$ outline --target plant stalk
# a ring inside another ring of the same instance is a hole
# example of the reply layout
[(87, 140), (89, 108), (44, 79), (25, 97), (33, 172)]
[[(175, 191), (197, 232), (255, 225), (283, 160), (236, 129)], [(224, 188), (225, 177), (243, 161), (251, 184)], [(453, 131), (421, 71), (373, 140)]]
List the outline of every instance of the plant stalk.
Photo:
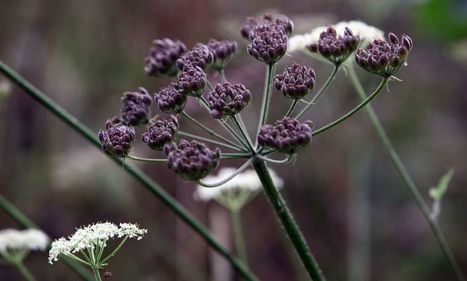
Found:
[(275, 64), (269, 64), (271, 65), (267, 65), (265, 81), (263, 93), (263, 97), (261, 109), (257, 132), (259, 133), (259, 131), (263, 125), (267, 122), (267, 118), (269, 110), (272, 83), (272, 76), (274, 75), (275, 69)]
[(248, 264), (248, 259), (245, 245), (242, 226), (241, 217), (241, 208), (239, 209), (230, 209), (231, 216), (232, 220), (232, 224), (234, 235), (235, 245), (236, 249), (236, 253), (241, 259), (245, 264)]
[(18, 270), (24, 277), (26, 280), (31, 281), (36, 281), (35, 277), (32, 274), (24, 264), (22, 261), (16, 261), (14, 264)]

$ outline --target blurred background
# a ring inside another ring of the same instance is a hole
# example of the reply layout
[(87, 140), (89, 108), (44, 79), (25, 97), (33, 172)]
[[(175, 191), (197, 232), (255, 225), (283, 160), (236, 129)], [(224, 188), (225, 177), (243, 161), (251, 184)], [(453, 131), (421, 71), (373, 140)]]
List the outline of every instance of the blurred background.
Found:
[[(373, 104), (403, 160), (427, 201), (431, 204), (428, 191), (450, 167), (456, 171), (443, 204), (440, 224), (463, 271), (467, 274), (467, 222), (465, 218), (467, 199), (467, 91), (467, 0), (354, 0), (276, 1), (190, 0), (156, 1), (72, 0), (66, 1), (0, 0), (0, 59), (10, 65), (96, 132), (103, 126), (106, 119), (119, 113), (121, 93), (143, 86), (153, 93), (171, 80), (146, 76), (143, 70), (146, 55), (153, 39), (165, 37), (183, 40), (189, 48), (197, 42), (206, 42), (211, 38), (237, 40), (240, 49), (226, 72), (228, 79), (243, 83), (253, 92), (253, 101), (243, 116), (247, 124), (256, 124), (264, 77), (264, 65), (246, 54), (246, 42), (240, 36), (239, 30), (244, 18), (268, 12), (284, 13), (295, 22), (295, 34), (307, 32), (316, 26), (357, 19), (386, 31), (410, 34), (415, 44), (407, 65), (397, 75), (404, 81), (391, 83), (389, 93), (383, 93)], [(204, 242), (119, 167), (23, 93), (0, 78), (0, 193), (10, 200), (53, 238), (70, 235), (76, 227), (97, 221), (136, 222), (150, 231), (141, 242), (131, 241), (111, 264), (112, 280), (238, 280), (235, 275), (224, 262), (213, 256)], [(339, 127), (314, 139), (312, 145), (301, 151), (293, 164), (272, 167), (286, 183), (283, 192), (328, 280), (455, 280), (425, 221), (392, 165), (364, 111)], [(260, 195), (242, 211), (250, 267), (262, 280), (303, 280), (304, 275), (264, 195)], [(215, 202), (200, 202), (193, 199), (195, 186), (177, 177), (163, 165), (139, 164), (151, 177), (209, 227), (226, 247), (233, 250), (229, 213)], [(319, 128), (357, 105), (359, 99), (343, 72), (309, 116)], [(31, 253), (25, 263), (40, 280), (79, 280), (61, 261), (52, 266), (47, 264), (47, 253)], [(282, 60), (278, 70), (295, 61), (312, 66), (317, 74), (317, 87), (321, 86), (332, 68), (300, 53)], [(278, 118), (288, 107), (289, 101), (274, 91), (271, 117)], [(358, 73), (368, 93), (378, 85), (379, 79), (358, 69)], [(0, 280), (22, 280), (14, 269), (0, 265)], [(199, 119), (209, 123), (209, 116), (193, 102), (187, 110)], [(20, 228), (6, 213), (0, 211), (0, 228)], [(151, 156), (151, 151), (138, 141), (135, 148), (136, 154)], [(224, 161), (222, 165), (239, 166), (240, 162)], [(200, 133), (184, 122), (187, 131)]]

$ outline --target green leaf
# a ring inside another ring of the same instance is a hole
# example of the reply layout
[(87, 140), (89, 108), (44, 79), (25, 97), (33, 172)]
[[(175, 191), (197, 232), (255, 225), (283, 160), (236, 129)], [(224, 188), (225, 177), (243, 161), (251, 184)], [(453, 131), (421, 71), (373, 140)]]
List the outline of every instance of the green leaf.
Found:
[(429, 190), (429, 195), (436, 201), (440, 201), (447, 190), (451, 179), (454, 173), (454, 169), (450, 169), (445, 175), (440, 178), (442, 179), (440, 179), (437, 187), (434, 187)]

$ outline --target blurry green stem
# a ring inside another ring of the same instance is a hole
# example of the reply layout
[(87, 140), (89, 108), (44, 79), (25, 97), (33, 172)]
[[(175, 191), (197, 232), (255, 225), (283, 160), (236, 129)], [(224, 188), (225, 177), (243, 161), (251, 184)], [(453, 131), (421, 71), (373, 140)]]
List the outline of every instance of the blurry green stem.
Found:
[[(133, 165), (124, 163), (122, 159), (112, 158), (115, 162), (137, 180), (149, 191), (160, 200), (177, 216), (183, 221), (207, 242), (207, 244), (211, 247), (227, 260), (237, 272), (247, 280), (258, 280), (242, 262), (228, 252), (218, 241), (213, 238), (205, 227), (192, 216), (189, 212), (142, 171)], [(96, 134), (83, 124), (34, 86), (5, 64), (0, 61), (0, 72), (22, 89), (30, 96), (78, 133), (101, 151), (101, 146)]]
[(97, 267), (92, 267), (92, 270), (96, 281), (102, 281), (99, 270)]
[(14, 262), (14, 264), (20, 273), (24, 276), (26, 280), (31, 281), (36, 281), (36, 280), (32, 274), (27, 268), (24, 264), (23, 261), (19, 260), (19, 261)]
[[(456, 277), (460, 281), (464, 281), (465, 278), (457, 263), (447, 242), (437, 222), (430, 217), (430, 210), (419, 192), (417, 187), (411, 177), (401, 160), (389, 138), (372, 106), (369, 104), (366, 109), (372, 123), (384, 147), (389, 155), (394, 166), (400, 175), (405, 185), (425, 218), (429, 224), (433, 234)], [(367, 97), (360, 81), (355, 72), (355, 70), (352, 66), (348, 68), (349, 78), (358, 94), (362, 100), (365, 100)]]
[(140, 157), (128, 154), (127, 156), (131, 159), (136, 161), (149, 162), (155, 162), (162, 163), (167, 162), (167, 159), (160, 159), (148, 158)]
[(253, 163), (253, 165), (258, 175), (271, 204), (282, 224), (299, 257), (307, 272), (311, 280), (318, 281), (324, 281), (325, 279), (318, 264), (310, 251), (306, 241), (294, 219), (292, 214), (288, 208), (286, 203), (282, 196), (274, 184), (270, 174), (264, 161), (257, 158)]
[(245, 264), (248, 264), (248, 261), (246, 249), (244, 241), (241, 219), (241, 208), (236, 208), (238, 209), (230, 209), (231, 216), (232, 220), (232, 225), (234, 233), (234, 235), (236, 250), (237, 255), (240, 257)]

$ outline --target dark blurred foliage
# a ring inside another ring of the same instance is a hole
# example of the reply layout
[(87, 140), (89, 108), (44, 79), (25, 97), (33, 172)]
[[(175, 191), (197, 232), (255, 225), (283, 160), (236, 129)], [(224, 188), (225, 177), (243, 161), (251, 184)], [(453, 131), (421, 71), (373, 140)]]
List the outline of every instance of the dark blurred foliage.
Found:
[[(153, 38), (168, 37), (182, 40), (190, 47), (199, 41), (206, 42), (210, 38), (238, 40), (240, 51), (225, 73), (230, 80), (244, 83), (252, 92), (254, 100), (243, 116), (248, 124), (256, 123), (265, 66), (245, 54), (246, 42), (240, 38), (239, 27), (245, 17), (269, 11), (276, 11), (289, 15), (296, 24), (296, 33), (307, 32), (315, 26), (344, 20), (359, 19), (387, 31), (410, 34), (415, 43), (408, 65), (398, 75), (403, 81), (389, 84), (390, 92), (382, 95), (373, 103), (402, 158), (428, 201), (427, 192), (449, 168), (454, 167), (456, 172), (444, 201), (440, 223), (463, 270), (467, 272), (466, 220), (467, 151), (466, 38), (466, 1), (385, 1), (364, 0), (342, 1), (239, 1), (189, 0), (157, 1), (72, 0), (66, 1), (0, 0), (0, 57), (95, 131), (102, 127), (106, 119), (118, 113), (122, 93), (142, 86), (154, 92), (170, 80), (147, 77), (143, 70), (145, 56)], [(136, 222), (149, 229), (147, 237), (138, 242), (131, 241), (111, 264), (112, 280), (233, 280), (229, 268), (210, 253), (205, 243), (163, 206), (103, 155), (19, 90), (15, 89), (0, 105), (0, 192), (13, 202), (54, 238), (72, 233), (75, 227), (97, 221)], [(301, 152), (295, 163), (282, 167), (274, 167), (286, 182), (284, 192), (311, 247), (329, 280), (454, 280), (452, 275), (428, 227), (385, 153), (365, 113), (361, 113), (333, 131), (316, 137), (311, 146)], [(290, 258), (295, 258), (265, 198), (261, 195), (243, 211), (243, 219), (251, 267), (262, 280), (301, 280), (304, 272)], [(193, 200), (194, 186), (175, 176), (162, 165), (140, 165), (161, 185), (214, 231), (227, 247), (232, 248), (228, 213), (214, 203), (207, 204)], [(342, 72), (329, 92), (309, 116), (319, 127), (358, 104), (358, 98)], [(47, 253), (32, 253), (26, 263), (39, 280), (78, 280), (63, 264), (47, 265)], [(316, 69), (318, 88), (332, 69), (328, 66), (300, 55), (283, 59), (277, 71), (296, 60)], [(275, 91), (272, 106), (272, 118), (277, 118), (287, 110), (289, 102)], [(0, 265), (0, 280), (21, 280), (13, 269)], [(359, 71), (368, 92), (376, 86), (379, 78)], [(197, 118), (210, 123), (208, 114), (197, 110), (197, 103), (191, 103), (188, 110)], [(18, 227), (5, 213), (0, 212), (0, 228)], [(154, 155), (139, 141), (134, 151), (140, 155)], [(239, 165), (235, 162), (223, 161), (227, 165)]]

